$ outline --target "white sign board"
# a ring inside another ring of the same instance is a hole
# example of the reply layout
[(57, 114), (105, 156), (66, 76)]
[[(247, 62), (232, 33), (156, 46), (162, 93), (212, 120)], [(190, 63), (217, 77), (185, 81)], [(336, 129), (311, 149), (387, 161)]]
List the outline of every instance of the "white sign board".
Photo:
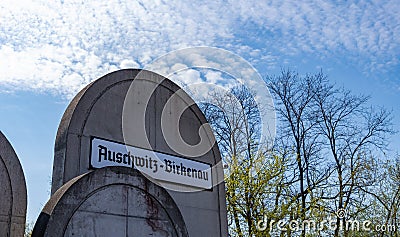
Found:
[(92, 168), (100, 168), (110, 166), (122, 166), (137, 169), (149, 176), (160, 181), (170, 182), (185, 185), (207, 189), (212, 189), (212, 180), (211, 165), (204, 163), (175, 156), (131, 146), (98, 138), (92, 138), (91, 145), (90, 163)]

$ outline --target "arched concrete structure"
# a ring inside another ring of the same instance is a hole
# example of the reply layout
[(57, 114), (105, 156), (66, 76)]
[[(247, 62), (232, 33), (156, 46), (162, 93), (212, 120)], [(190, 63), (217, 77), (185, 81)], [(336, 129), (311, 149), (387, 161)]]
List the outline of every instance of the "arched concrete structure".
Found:
[[(200, 142), (199, 131), (207, 137), (206, 141), (210, 147), (207, 153), (189, 159), (208, 164), (214, 167), (212, 176), (214, 187), (210, 190), (206, 190), (195, 192), (180, 192), (167, 189), (181, 212), (187, 226), (189, 236), (227, 236), (226, 204), (224, 183), (218, 183), (223, 177), (223, 170), (220, 164), (221, 157), (210, 127), (204, 126), (207, 122), (204, 116), (200, 110), (185, 93), (181, 93), (185, 99), (175, 98), (175, 102), (169, 106), (165, 106), (167, 102), (180, 88), (169, 80), (155, 73), (147, 71), (134, 69), (125, 69), (108, 74), (95, 81), (83, 89), (72, 101), (65, 112), (59, 127), (56, 140), (52, 184), (52, 194), (65, 183), (74, 178), (91, 170), (89, 159), (91, 152), (91, 138), (96, 137), (120, 143), (126, 143), (133, 146), (172, 155), (182, 156), (168, 145), (164, 138), (161, 123), (161, 117), (164, 110), (169, 117), (164, 128), (168, 128), (179, 122), (180, 136), (189, 144), (196, 144)], [(132, 92), (129, 101), (135, 106), (127, 109), (133, 114), (132, 123), (127, 126), (126, 132), (133, 134), (145, 129), (145, 136), (131, 136), (127, 143), (124, 139), (123, 126), (124, 104), (128, 90)], [(177, 117), (175, 112), (186, 105), (189, 105), (181, 117)], [(135, 79), (137, 83), (133, 89), (129, 87)], [(145, 119), (145, 124), (138, 122), (143, 115)], [(150, 97), (148, 101), (144, 101), (143, 97)], [(174, 188), (174, 183), (168, 186)]]
[(54, 194), (43, 209), (34, 228), (32, 237), (55, 236), (59, 237), (66, 236), (94, 236), (98, 237), (123, 236), (188, 237), (188, 235), (184, 221), (174, 201), (165, 189), (156, 185), (144, 177), (139, 171), (124, 167), (105, 167), (77, 177), (69, 181)]
[(0, 236), (9, 237), (22, 237), (24, 233), (26, 217), (27, 197), (25, 178), (20, 162), (13, 148), (1, 131), (0, 132), (0, 178), (1, 182), (0, 187), (1, 198), (0, 199)]

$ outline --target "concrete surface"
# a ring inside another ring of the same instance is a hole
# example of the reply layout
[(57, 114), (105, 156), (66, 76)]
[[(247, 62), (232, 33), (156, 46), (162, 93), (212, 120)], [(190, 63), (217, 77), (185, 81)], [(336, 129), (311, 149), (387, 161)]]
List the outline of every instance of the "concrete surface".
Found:
[(22, 237), (24, 233), (26, 217), (27, 197), (25, 178), (20, 162), (14, 150), (9, 142), (0, 130), (0, 191), (1, 195), (0, 202), (0, 236), (9, 237)]
[(105, 167), (77, 177), (71, 180), (63, 186), (53, 195), (44, 208), (34, 228), (32, 237), (55, 236), (60, 237), (65, 236), (106, 237), (115, 236), (132, 237), (136, 236), (171, 237), (187, 237), (188, 235), (183, 218), (176, 204), (166, 190), (156, 185), (144, 177), (139, 171), (124, 167)]
[[(59, 127), (56, 140), (52, 182), (52, 195), (64, 184), (76, 177), (89, 171), (90, 143), (93, 136), (138, 147), (178, 156), (184, 153), (191, 159), (213, 165), (213, 181), (215, 185), (223, 176), (222, 166), (216, 166), (221, 160), (219, 151), (211, 129), (207, 124), (206, 118), (186, 93), (179, 92), (179, 96), (174, 96), (172, 103), (166, 103), (176, 91), (181, 90), (178, 86), (169, 80), (155, 73), (133, 69), (125, 69), (108, 74), (95, 81), (82, 90), (73, 100), (65, 112)], [(185, 221), (189, 236), (194, 237), (215, 236), (227, 236), (226, 204), (224, 183), (220, 183), (209, 190), (205, 190), (194, 192), (180, 192), (194, 190), (174, 184), (163, 184), (176, 203)], [(164, 134), (172, 134), (177, 139), (166, 141)], [(161, 127), (161, 119), (163, 112), (166, 119)], [(197, 155), (204, 148), (208, 149), (205, 154)], [(178, 137), (183, 137), (184, 143), (179, 142)], [(193, 145), (193, 149), (186, 144)], [(174, 147), (170, 147), (171, 142)]]

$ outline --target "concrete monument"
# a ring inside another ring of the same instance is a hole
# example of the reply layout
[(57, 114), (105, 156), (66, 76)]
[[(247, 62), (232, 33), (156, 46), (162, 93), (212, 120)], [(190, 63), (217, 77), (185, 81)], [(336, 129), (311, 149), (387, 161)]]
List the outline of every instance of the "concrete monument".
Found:
[[(59, 213), (68, 212), (70, 216), (75, 214), (67, 210), (68, 205), (76, 207), (75, 201), (65, 201), (72, 199), (73, 194), (78, 196), (85, 182), (101, 183), (106, 184), (109, 175), (116, 183), (119, 178), (130, 181), (114, 188), (95, 186), (99, 190), (110, 190), (96, 193), (94, 199), (87, 199), (94, 214), (99, 203), (104, 203), (104, 208), (98, 211), (106, 215), (88, 215), (83, 221), (72, 219), (70, 223), (65, 224), (64, 236), (91, 232), (102, 233), (104, 228), (99, 225), (84, 222), (109, 223), (106, 231), (122, 228), (121, 223), (126, 223), (127, 236), (145, 236), (137, 232), (130, 232), (139, 222), (123, 222), (115, 212), (131, 208), (137, 200), (148, 209), (150, 204), (140, 197), (148, 194), (134, 191), (144, 187), (132, 185), (138, 181), (128, 179), (133, 175), (126, 172), (118, 177), (118, 169), (138, 170), (147, 179), (164, 188), (173, 201), (169, 200), (168, 195), (159, 196), (153, 195), (154, 203), (160, 198), (169, 203), (176, 202), (176, 210), (181, 214), (184, 224), (180, 224), (180, 219), (168, 219), (172, 222), (171, 226), (180, 226), (180, 230), (186, 229), (187, 235), (193, 237), (216, 236), (227, 236), (226, 200), (220, 154), (211, 129), (202, 113), (192, 99), (175, 84), (163, 76), (146, 70), (127, 69), (111, 73), (95, 81), (82, 90), (69, 105), (63, 117), (58, 130), (55, 146), (55, 154), (53, 168), (52, 191), (53, 196), (43, 211), (49, 215), (49, 226), (56, 225)], [(122, 194), (128, 186), (133, 188), (132, 195)], [(119, 199), (115, 201), (110, 200), (110, 193), (114, 193)], [(79, 205), (77, 215), (84, 216), (84, 212)], [(160, 203), (159, 209), (169, 213), (168, 209)], [(186, 231), (178, 232), (177, 236), (185, 236)], [(120, 166), (112, 170), (103, 167)], [(85, 230), (86, 224), (95, 229)], [(133, 200), (127, 206), (125, 199)], [(66, 199), (58, 198), (62, 192)], [(46, 228), (47, 233), (51, 236), (52, 231)], [(123, 215), (125, 221), (130, 214)], [(86, 207), (85, 200), (82, 205)]]
[(0, 201), (0, 236), (9, 237), (22, 237), (24, 233), (26, 217), (27, 197), (26, 186), (24, 175), (20, 162), (13, 148), (1, 131), (0, 132), (0, 178), (1, 182), (0, 189), (1, 196)]

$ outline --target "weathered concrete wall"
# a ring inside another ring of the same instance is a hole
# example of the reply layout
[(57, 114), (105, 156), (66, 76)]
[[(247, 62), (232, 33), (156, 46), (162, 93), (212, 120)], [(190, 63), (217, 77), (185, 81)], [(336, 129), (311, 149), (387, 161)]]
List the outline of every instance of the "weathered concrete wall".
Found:
[[(52, 194), (64, 184), (75, 177), (89, 171), (89, 162), (91, 137), (94, 136), (139, 147), (174, 155), (182, 156), (176, 149), (172, 149), (164, 139), (161, 123), (161, 114), (165, 108), (166, 116), (170, 116), (164, 129), (173, 129), (174, 123), (179, 123), (179, 135), (184, 139), (186, 143), (194, 145), (200, 142), (200, 136), (204, 134), (203, 145), (210, 146), (207, 153), (189, 158), (213, 165), (213, 177), (214, 181), (220, 180), (223, 175), (222, 167), (217, 165), (221, 159), (219, 151), (211, 130), (209, 126), (201, 126), (207, 123), (206, 119), (198, 107), (192, 104), (191, 99), (184, 93), (175, 99), (174, 103), (166, 106), (167, 102), (176, 91), (181, 90), (178, 86), (169, 80), (155, 73), (132, 69), (130, 70), (122, 70), (111, 73), (90, 84), (75, 97), (65, 112), (58, 130), (55, 147), (55, 153), (53, 169)], [(224, 183), (218, 183), (210, 190), (206, 190), (195, 192), (186, 192), (172, 191), (181, 188), (177, 185), (171, 184), (167, 190), (175, 201), (184, 218), (190, 237), (219, 236), (227, 236), (226, 204)], [(127, 92), (135, 78), (135, 87), (130, 89), (130, 96), (128, 101), (133, 107), (124, 107)], [(126, 113), (130, 114), (129, 121), (124, 123), (125, 139), (123, 132), (122, 119)], [(184, 152), (189, 153), (193, 150), (183, 147)], [(182, 108), (186, 108), (182, 116), (178, 116)], [(158, 85), (153, 94), (154, 85)], [(166, 131), (171, 134), (177, 131)], [(149, 100), (145, 99), (151, 94)], [(190, 105), (187, 109), (188, 101)]]
[(175, 203), (166, 190), (156, 185), (144, 177), (139, 171), (124, 167), (105, 167), (77, 177), (71, 180), (58, 190), (51, 198), (44, 208), (34, 228), (32, 237), (53, 236), (61, 237), (66, 236), (94, 236), (98, 237), (123, 236), (184, 237), (188, 236), (184, 221)]
[(9, 237), (22, 237), (24, 234), (26, 215), (27, 200), (26, 185), (23, 171), (18, 158), (13, 148), (4, 135), (0, 131), (0, 191), (1, 195), (0, 202), (0, 236)]
[[(183, 98), (177, 97), (173, 103), (166, 106), (167, 102), (176, 91), (181, 90), (178, 86), (169, 80), (155, 73), (131, 69), (132, 70), (122, 70), (111, 73), (90, 84), (75, 97), (65, 112), (58, 130), (55, 147), (55, 154), (53, 168), (52, 194), (64, 184), (75, 177), (89, 171), (90, 141), (93, 136), (173, 155), (183, 156), (180, 152), (170, 147), (163, 135), (163, 129), (172, 134), (176, 133), (174, 127), (179, 120), (179, 135), (189, 144), (194, 145), (201, 142), (201, 146), (210, 147), (207, 153), (189, 158), (213, 165), (213, 178), (215, 183), (223, 177), (223, 171), (221, 166), (216, 166), (221, 160), (218, 148), (214, 141), (213, 133), (209, 126), (201, 126), (208, 123), (200, 110), (185, 93), (181, 94)], [(175, 201), (184, 218), (190, 236), (227, 236), (226, 205), (224, 183), (220, 183), (210, 190), (194, 192), (181, 192), (172, 190), (180, 189), (179, 185), (170, 184), (168, 191)], [(133, 106), (123, 108), (127, 92), (135, 78), (135, 87), (130, 89), (131, 95), (127, 101)], [(166, 124), (161, 125), (161, 116), (164, 109), (167, 117)], [(131, 115), (125, 123), (124, 133), (122, 119), (126, 113)], [(186, 153), (191, 152), (186, 146), (175, 145)], [(186, 108), (183, 114), (179, 117), (179, 111)], [(153, 93), (151, 93), (155, 85), (158, 85)]]

